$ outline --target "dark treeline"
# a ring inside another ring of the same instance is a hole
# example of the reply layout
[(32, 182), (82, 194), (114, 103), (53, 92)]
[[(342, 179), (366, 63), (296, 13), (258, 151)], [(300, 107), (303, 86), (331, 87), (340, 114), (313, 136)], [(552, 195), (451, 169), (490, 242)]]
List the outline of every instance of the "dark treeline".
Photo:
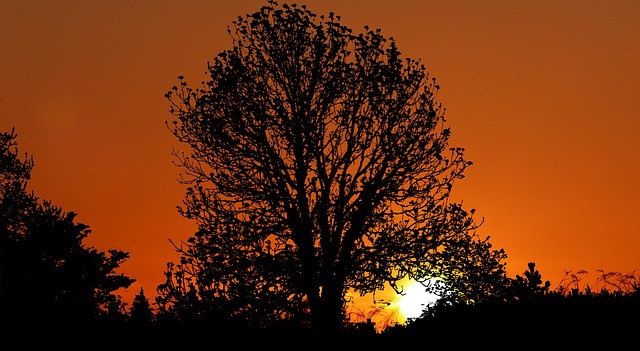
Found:
[(92, 323), (113, 322), (125, 319), (125, 305), (114, 292), (119, 289), (128, 287), (134, 280), (115, 271), (129, 257), (129, 253), (115, 249), (105, 252), (85, 245), (83, 241), (91, 232), (87, 225), (75, 221), (75, 212), (66, 212), (48, 200), (40, 199), (27, 188), (34, 162), (26, 153), (20, 156), (17, 145), (17, 134), (13, 131), (0, 133), (0, 318), (2, 330), (37, 330), (68, 325), (82, 326)]
[[(588, 285), (580, 289), (580, 273), (567, 275), (556, 290), (551, 288), (531, 262), (524, 273), (513, 278), (496, 280), (492, 275), (475, 277), (473, 293), (457, 294), (455, 289), (445, 292), (437, 303), (426, 308), (421, 317), (401, 325), (392, 325), (377, 333), (372, 323), (344, 320), (342, 332), (328, 339), (317, 336), (309, 327), (308, 319), (303, 316), (257, 328), (253, 321), (222, 313), (227, 307), (219, 299), (217, 307), (205, 304), (192, 292), (191, 300), (183, 300), (178, 311), (168, 302), (168, 296), (162, 294), (150, 302), (142, 288), (129, 307), (117, 293), (119, 289), (129, 287), (134, 280), (115, 271), (130, 256), (127, 252), (116, 250), (103, 251), (82, 244), (90, 232), (88, 225), (75, 222), (74, 212), (65, 212), (48, 201), (40, 199), (26, 189), (34, 161), (26, 154), (21, 158), (17, 148), (17, 134), (12, 131), (0, 134), (0, 225), (1, 235), (0, 328), (4, 345), (20, 341), (27, 344), (62, 344), (130, 346), (134, 345), (183, 346), (232, 342), (239, 346), (258, 347), (274, 342), (282, 349), (289, 345), (296, 350), (389, 345), (397, 345), (405, 340), (421, 340), (430, 345), (473, 345), (503, 343), (507, 340), (519, 340), (525, 344), (560, 339), (573, 345), (598, 343), (615, 344), (627, 338), (640, 324), (640, 291), (636, 274), (602, 273), (598, 280), (601, 290), (594, 291)], [(492, 285), (491, 290), (482, 290), (482, 285)], [(172, 270), (165, 271), (170, 283)], [(162, 292), (166, 283), (157, 288)]]
[[(4, 346), (18, 342), (37, 345), (110, 345), (124, 347), (136, 345), (179, 346), (195, 346), (205, 342), (214, 344), (232, 342), (237, 346), (258, 347), (273, 343), (286, 350), (288, 344), (295, 350), (340, 349), (368, 346), (397, 345), (408, 340), (420, 340), (427, 345), (502, 345), (509, 340), (517, 340), (525, 345), (554, 340), (566, 345), (615, 345), (625, 340), (640, 327), (640, 291), (636, 274), (601, 273), (598, 282), (601, 289), (596, 291), (587, 286), (580, 288), (580, 276), (586, 272), (568, 273), (557, 289), (551, 289), (532, 262), (524, 273), (512, 279), (497, 280), (491, 276), (479, 276), (473, 286), (476, 294), (456, 294), (455, 289), (445, 293), (437, 303), (426, 308), (421, 317), (401, 325), (391, 325), (379, 333), (370, 322), (344, 321), (342, 332), (327, 339), (313, 333), (305, 317), (258, 327), (250, 320), (212, 312), (212, 307), (202, 303), (194, 294), (190, 303), (182, 303), (178, 313), (165, 295), (158, 296), (155, 301), (149, 301), (142, 288), (129, 307), (117, 293), (119, 289), (129, 287), (134, 280), (115, 271), (130, 256), (127, 252), (116, 250), (102, 251), (82, 244), (90, 232), (88, 225), (75, 222), (75, 212), (65, 212), (48, 201), (40, 199), (26, 189), (34, 160), (25, 154), (21, 157), (17, 148), (17, 134), (12, 131), (0, 134), (0, 225), (1, 234), (0, 259), (0, 329)], [(219, 312), (229, 307), (222, 304), (213, 309)], [(485, 284), (493, 286), (489, 291), (480, 289)]]
[(441, 300), (425, 310), (421, 317), (402, 326), (388, 329), (387, 334), (413, 338), (430, 334), (441, 345), (449, 344), (454, 339), (461, 345), (491, 345), (507, 349), (532, 349), (536, 347), (554, 349), (564, 347), (574, 348), (581, 347), (585, 348), (627, 346), (630, 337), (636, 333), (640, 324), (640, 293), (637, 274), (602, 273), (598, 279), (599, 290), (593, 290), (589, 285), (579, 288), (580, 278), (569, 272), (556, 289), (551, 289), (548, 281), (542, 284), (541, 276), (533, 263), (529, 263), (529, 270), (517, 276), (507, 294), (478, 303), (463, 303)]
[(557, 289), (550, 289), (550, 282), (543, 280), (534, 263), (529, 264), (528, 270), (512, 279), (502, 280), (503, 286), (492, 289), (493, 294), (474, 301), (462, 299), (454, 293), (445, 295), (435, 304), (426, 308), (421, 317), (401, 325), (392, 325), (377, 333), (371, 323), (344, 321), (342, 333), (332, 339), (316, 339), (304, 318), (258, 328), (249, 321), (205, 311), (194, 295), (193, 305), (183, 304), (181, 314), (165, 305), (162, 296), (151, 302), (141, 289), (130, 306), (123, 302), (116, 290), (128, 287), (135, 280), (115, 272), (129, 254), (115, 249), (105, 253), (81, 243), (91, 233), (87, 225), (74, 222), (75, 214), (66, 212), (47, 201), (40, 200), (26, 188), (33, 162), (29, 156), (19, 157), (15, 131), (0, 134), (0, 197), (2, 241), (1, 252), (1, 326), (3, 344), (21, 341), (26, 343), (49, 344), (76, 342), (83, 344), (111, 343), (115, 345), (154, 344), (158, 345), (233, 342), (238, 345), (259, 346), (271, 341), (283, 345), (291, 344), (294, 349), (315, 349), (326, 340), (328, 348), (369, 345), (396, 344), (404, 340), (421, 340), (432, 345), (451, 342), (481, 344), (513, 338), (545, 340), (551, 335), (578, 342), (587, 338), (616, 343), (626, 337), (624, 333), (637, 327), (640, 314), (640, 291), (636, 275), (603, 272), (599, 280), (603, 289), (594, 292), (588, 285), (579, 289), (580, 274), (569, 274)]

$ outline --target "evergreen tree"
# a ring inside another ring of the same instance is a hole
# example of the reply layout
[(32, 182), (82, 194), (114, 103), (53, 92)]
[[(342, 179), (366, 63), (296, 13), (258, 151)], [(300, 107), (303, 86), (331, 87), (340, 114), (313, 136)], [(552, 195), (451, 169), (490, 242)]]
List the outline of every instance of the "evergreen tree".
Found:
[(149, 302), (146, 296), (145, 296), (143, 288), (141, 288), (139, 293), (134, 297), (129, 314), (129, 320), (132, 324), (137, 325), (149, 325), (154, 319), (154, 314), (152, 310)]

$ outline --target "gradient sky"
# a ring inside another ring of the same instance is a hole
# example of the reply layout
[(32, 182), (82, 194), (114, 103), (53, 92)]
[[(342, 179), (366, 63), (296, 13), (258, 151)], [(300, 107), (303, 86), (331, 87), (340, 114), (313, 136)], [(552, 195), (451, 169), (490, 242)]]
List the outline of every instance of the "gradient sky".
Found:
[[(479, 233), (508, 254), (507, 267), (510, 277), (525, 271), (527, 262), (534, 261), (543, 278), (556, 287), (567, 271), (588, 270), (587, 280), (597, 278), (597, 271), (628, 273), (640, 268), (640, 211), (638, 207), (640, 164), (640, 1), (492, 1), (380, 1), (313, 1), (302, 2), (318, 15), (333, 11), (358, 33), (365, 24), (395, 38), (404, 56), (422, 60), (441, 86), (438, 98), (447, 109), (446, 116), (452, 131), (451, 145), (465, 147), (467, 158), (475, 163), (454, 187), (454, 198), (486, 220)], [(266, 1), (138, 1), (0, 0), (0, 131), (16, 129), (20, 151), (29, 153), (36, 159), (30, 186), (37, 196), (78, 214), (77, 220), (93, 229), (86, 243), (104, 251), (112, 247), (132, 253), (119, 271), (137, 280), (124, 296), (136, 294), (142, 286), (148, 298), (154, 296), (167, 262), (178, 260), (169, 240), (187, 239), (196, 227), (176, 212), (185, 190), (176, 180), (180, 170), (172, 164), (171, 148), (179, 145), (163, 123), (170, 118), (168, 102), (163, 96), (182, 74), (192, 86), (203, 80), (207, 61), (232, 44), (225, 30), (237, 16), (257, 11)]]

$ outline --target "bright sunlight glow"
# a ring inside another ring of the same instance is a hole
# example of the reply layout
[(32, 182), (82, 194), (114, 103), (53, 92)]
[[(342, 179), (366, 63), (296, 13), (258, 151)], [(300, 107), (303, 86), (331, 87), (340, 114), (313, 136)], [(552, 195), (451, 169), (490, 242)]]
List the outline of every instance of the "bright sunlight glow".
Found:
[(437, 295), (432, 293), (426, 292), (426, 288), (419, 282), (411, 281), (405, 288), (403, 292), (405, 295), (399, 295), (395, 303), (403, 317), (407, 320), (417, 318), (421, 316), (423, 310), (429, 305), (435, 302), (440, 297)]

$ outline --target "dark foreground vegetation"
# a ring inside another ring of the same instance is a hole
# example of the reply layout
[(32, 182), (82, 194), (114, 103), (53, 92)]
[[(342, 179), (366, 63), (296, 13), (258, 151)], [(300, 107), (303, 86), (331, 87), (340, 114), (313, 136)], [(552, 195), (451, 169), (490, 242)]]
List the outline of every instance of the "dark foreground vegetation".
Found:
[[(338, 350), (398, 348), (421, 346), (425, 349), (448, 347), (455, 349), (485, 347), (496, 349), (592, 349), (601, 347), (616, 348), (637, 345), (636, 336), (640, 326), (640, 294), (636, 276), (609, 273), (609, 277), (626, 279), (623, 286), (619, 281), (604, 281), (605, 287), (595, 292), (588, 286), (582, 289), (571, 288), (568, 284), (555, 290), (548, 290), (548, 284), (532, 285), (518, 297), (476, 303), (458, 303), (442, 300), (425, 310), (421, 317), (403, 324), (391, 325), (379, 332), (371, 322), (345, 322), (340, 332), (329, 334), (314, 332), (305, 324), (285, 323), (268, 327), (250, 327), (250, 321), (202, 319), (198, 320), (177, 320), (155, 310), (141, 291), (130, 309), (112, 319), (103, 314), (98, 320), (55, 320), (34, 314), (30, 319), (2, 320), (2, 341), (4, 346), (20, 342), (26, 346), (79, 346), (124, 348), (152, 347), (160, 349), (205, 347), (213, 350), (233, 348), (238, 350), (263, 349), (296, 350)], [(531, 263), (529, 272), (536, 272)]]
[(640, 290), (636, 274), (600, 273), (597, 291), (579, 284), (582, 272), (567, 275), (559, 288), (552, 291), (532, 262), (525, 272), (514, 279), (505, 278), (504, 271), (498, 276), (482, 273), (464, 285), (464, 289), (454, 289), (434, 306), (425, 310), (422, 316), (403, 325), (390, 324), (381, 330), (370, 322), (344, 322), (341, 329), (330, 333), (313, 331), (305, 311), (295, 317), (264, 325), (264, 319), (232, 318), (226, 311), (232, 305), (219, 300), (209, 304), (197, 297), (190, 288), (181, 299), (170, 299), (161, 295), (151, 303), (141, 289), (129, 307), (117, 293), (119, 289), (129, 287), (134, 280), (116, 272), (122, 262), (128, 258), (128, 252), (116, 250), (106, 252), (84, 245), (83, 240), (91, 233), (87, 225), (75, 222), (75, 213), (66, 212), (47, 201), (42, 201), (26, 190), (33, 162), (29, 156), (20, 157), (17, 150), (16, 133), (0, 133), (0, 225), (1, 233), (0, 260), (0, 347), (70, 347), (127, 349), (131, 348), (182, 349), (206, 346), (210, 349), (222, 349), (337, 350), (399, 348), (420, 345), (427, 349), (441, 346), (454, 348), (486, 346), (501, 349), (537, 349), (585, 346), (588, 350), (600, 345), (608, 347), (636, 345), (635, 336), (640, 327)]
[(308, 329), (295, 327), (254, 329), (241, 326), (221, 325), (215, 322), (188, 324), (153, 322), (143, 325), (126, 322), (115, 323), (61, 324), (40, 325), (38, 329), (30, 325), (24, 325), (24, 329), (3, 328), (3, 347), (19, 342), (26, 346), (65, 346), (109, 347), (125, 349), (137, 347), (154, 347), (160, 349), (205, 347), (212, 350), (233, 348), (238, 350), (261, 349), (298, 350), (337, 350), (401, 348), (422, 344), (422, 349), (450, 346), (454, 349), (482, 347), (491, 347), (495, 349), (552, 349), (577, 347), (592, 349), (597, 346), (619, 347), (637, 344), (636, 338), (639, 326), (640, 298), (637, 292), (628, 294), (575, 292), (565, 296), (552, 294), (529, 301), (487, 304), (472, 306), (448, 306), (437, 309), (430, 314), (405, 325), (391, 327), (377, 334), (369, 324), (354, 324), (337, 335), (316, 335)]
[[(595, 293), (588, 290), (580, 292), (574, 289), (565, 296), (557, 292), (551, 292), (523, 301), (497, 302), (484, 303), (476, 305), (453, 305), (436, 308), (425, 316), (400, 329), (398, 336), (409, 338), (419, 338), (426, 335), (433, 335), (434, 341), (439, 344), (454, 342), (471, 345), (480, 344), (491, 346), (504, 347), (504, 341), (513, 342), (513, 348), (525, 348), (538, 345), (542, 348), (551, 348), (563, 345), (569, 346), (605, 344), (611, 345), (624, 342), (636, 334), (640, 325), (640, 295), (637, 290), (628, 293), (603, 291)], [(395, 333), (394, 329), (387, 331), (390, 335)]]
[[(312, 331), (304, 312), (295, 319), (284, 319), (276, 323), (255, 325), (259, 319), (233, 318), (224, 313), (226, 305), (206, 304), (188, 291), (184, 298), (170, 302), (161, 296), (151, 304), (142, 289), (129, 307), (116, 292), (131, 285), (134, 280), (116, 272), (121, 262), (128, 258), (128, 253), (117, 250), (105, 252), (86, 246), (82, 240), (91, 233), (87, 225), (75, 222), (75, 215), (39, 199), (25, 189), (34, 162), (28, 157), (20, 158), (16, 146), (16, 133), (1, 133), (0, 223), (1, 234), (0, 335), (3, 349), (17, 345), (24, 347), (75, 347), (127, 349), (131, 348), (182, 349), (206, 345), (208, 349), (255, 349), (276, 348), (280, 350), (349, 350), (363, 348), (401, 348), (419, 344), (426, 349), (439, 346), (458, 348), (485, 346), (501, 349), (547, 349), (605, 346), (636, 345), (635, 336), (640, 327), (640, 290), (636, 274), (602, 273), (597, 284), (603, 288), (596, 291), (587, 286), (580, 288), (580, 274), (569, 274), (556, 290), (552, 291), (531, 262), (524, 274), (513, 279), (497, 279), (481, 274), (465, 289), (453, 290), (435, 305), (425, 310), (422, 317), (403, 325), (389, 325), (381, 331), (369, 322), (345, 322), (340, 330), (329, 333)], [(491, 281), (491, 289), (481, 288)]]

